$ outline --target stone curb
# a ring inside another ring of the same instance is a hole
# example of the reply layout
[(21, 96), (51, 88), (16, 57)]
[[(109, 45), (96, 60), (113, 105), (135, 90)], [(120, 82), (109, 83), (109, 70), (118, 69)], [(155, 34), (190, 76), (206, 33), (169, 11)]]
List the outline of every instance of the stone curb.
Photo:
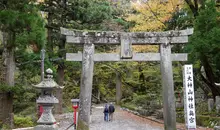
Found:
[(14, 130), (33, 130), (35, 128), (33, 127), (26, 127), (28, 128), (23, 128), (11, 129)]
[(141, 115), (136, 111), (130, 110), (128, 108), (124, 108), (122, 107), (121, 109), (128, 112), (143, 118), (148, 119), (155, 122), (162, 124), (164, 124), (164, 122), (162, 121), (149, 116), (149, 117)]
[(220, 126), (216, 126), (215, 125), (214, 130), (220, 130)]

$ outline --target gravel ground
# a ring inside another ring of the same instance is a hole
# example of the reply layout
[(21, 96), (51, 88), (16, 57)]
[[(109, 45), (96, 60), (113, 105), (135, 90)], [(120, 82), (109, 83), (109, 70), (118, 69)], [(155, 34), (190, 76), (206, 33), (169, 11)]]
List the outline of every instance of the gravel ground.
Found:
[[(160, 126), (156, 126), (158, 125), (153, 124), (153, 122), (149, 122), (145, 123), (144, 118), (141, 118), (129, 113), (125, 111), (123, 111), (118, 108), (116, 110), (114, 114), (114, 120), (109, 122), (105, 122), (104, 120), (103, 107), (99, 107), (101, 106), (94, 108), (93, 111), (92, 121), (90, 126), (90, 130), (122, 130), (120, 129), (127, 130), (162, 130), (164, 129)], [(138, 118), (140, 119), (137, 119)]]
[[(74, 124), (73, 123), (73, 113), (67, 113), (60, 115), (56, 115), (54, 116), (57, 122), (57, 123), (59, 130), (74, 130), (74, 127), (70, 125)], [(69, 127), (70, 126), (72, 127)]]
[[(123, 110), (121, 108), (117, 107), (116, 106), (116, 110), (114, 114), (114, 120), (109, 122), (105, 122), (104, 119), (103, 109), (104, 109), (103, 105), (97, 105), (93, 107), (91, 119), (90, 130), (164, 130), (164, 124), (160, 122), (164, 122), (161, 120), (153, 121), (155, 120), (151, 117), (152, 118), (143, 118), (139, 116), (133, 114)], [(74, 130), (74, 128), (73, 126), (69, 128), (68, 128), (73, 122), (73, 113), (68, 113), (60, 115), (55, 115), (59, 129), (60, 130)], [(185, 125), (180, 123), (177, 123), (177, 130), (186, 130)], [(201, 127), (197, 127), (197, 130), (213, 130), (213, 129)]]

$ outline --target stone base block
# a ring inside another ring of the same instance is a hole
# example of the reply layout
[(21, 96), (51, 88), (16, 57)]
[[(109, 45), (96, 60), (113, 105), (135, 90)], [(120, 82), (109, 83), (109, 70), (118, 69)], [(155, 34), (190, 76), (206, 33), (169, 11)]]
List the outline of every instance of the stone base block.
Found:
[(220, 130), (220, 126), (216, 126), (215, 125), (214, 130)]
[(34, 127), (34, 130), (58, 130), (58, 126), (56, 125), (36, 125), (38, 126)]

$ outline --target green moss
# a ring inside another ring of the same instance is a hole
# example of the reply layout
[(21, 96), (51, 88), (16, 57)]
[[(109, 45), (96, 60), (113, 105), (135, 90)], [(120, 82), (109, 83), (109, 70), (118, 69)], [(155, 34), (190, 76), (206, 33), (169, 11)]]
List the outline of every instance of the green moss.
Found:
[(89, 126), (84, 123), (81, 119), (78, 119), (78, 123), (77, 130), (89, 130)]
[(179, 112), (184, 111), (184, 108), (176, 108), (176, 111)]
[[(167, 126), (165, 126), (165, 130), (169, 130), (171, 129)], [(173, 129), (171, 130), (176, 130), (176, 127), (175, 129), (171, 128)]]
[(176, 121), (179, 123), (184, 123), (185, 121), (184, 116), (184, 112), (182, 111), (180, 112), (176, 112)]

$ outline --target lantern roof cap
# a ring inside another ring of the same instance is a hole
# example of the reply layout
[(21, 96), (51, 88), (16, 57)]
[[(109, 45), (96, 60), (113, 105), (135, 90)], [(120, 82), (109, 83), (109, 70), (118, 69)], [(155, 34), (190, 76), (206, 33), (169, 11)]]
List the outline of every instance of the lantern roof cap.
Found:
[(46, 71), (46, 78), (38, 84), (36, 85), (32, 85), (35, 87), (40, 89), (45, 88), (65, 88), (63, 86), (59, 86), (53, 79), (53, 72), (49, 67)]

